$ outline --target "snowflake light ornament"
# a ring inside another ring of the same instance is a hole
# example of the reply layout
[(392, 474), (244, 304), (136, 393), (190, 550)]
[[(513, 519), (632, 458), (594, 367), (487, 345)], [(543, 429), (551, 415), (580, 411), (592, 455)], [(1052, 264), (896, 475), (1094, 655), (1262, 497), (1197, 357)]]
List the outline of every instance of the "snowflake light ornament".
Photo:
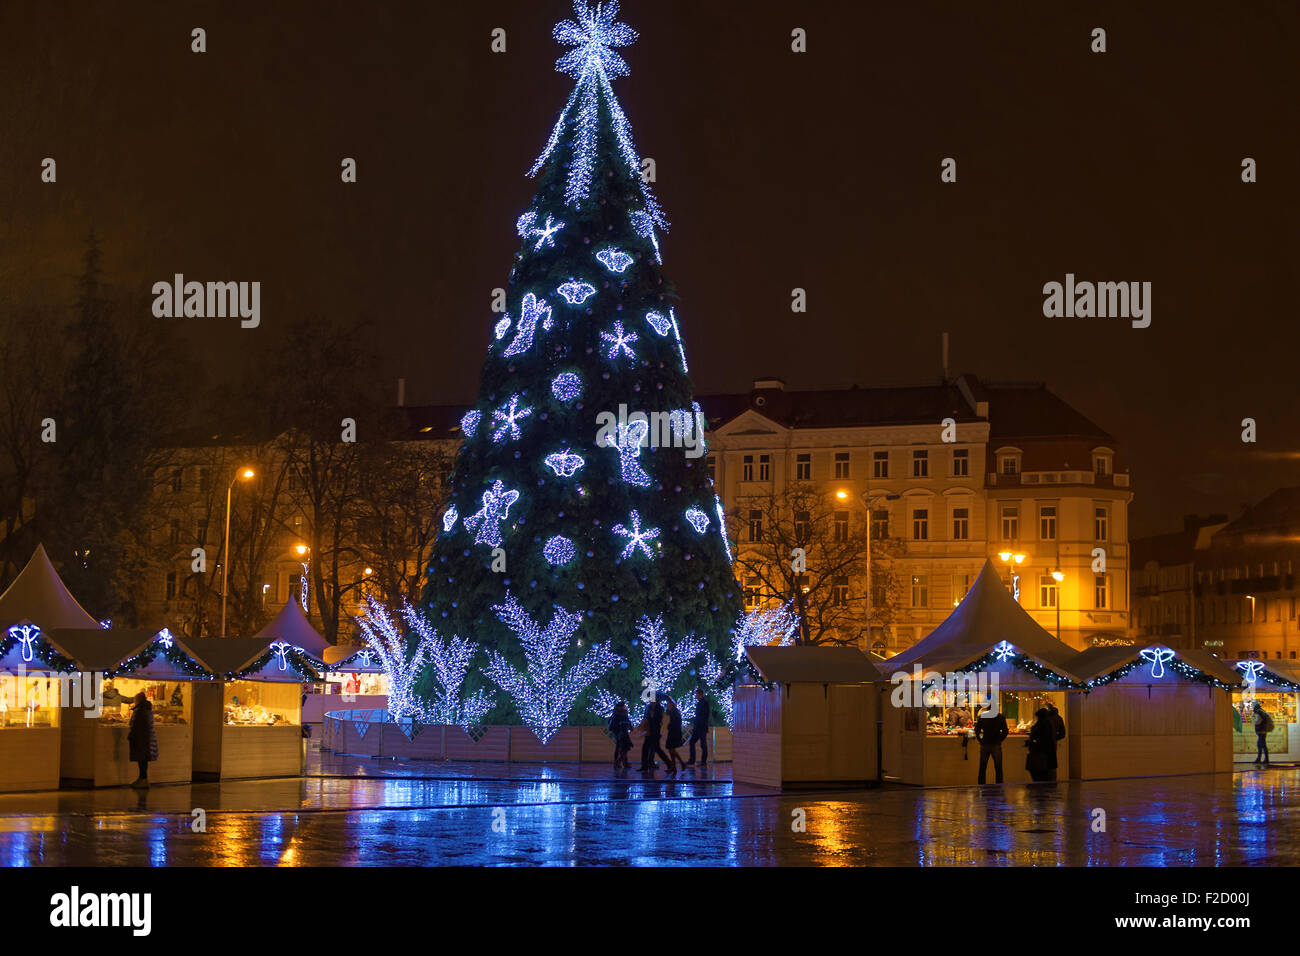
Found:
[(620, 557), (625, 559), (638, 549), (647, 557), (653, 559), (655, 556), (648, 542), (659, 537), (661, 529), (655, 528), (642, 529), (640, 514), (634, 509), (630, 515), (631, 529), (627, 528), (622, 524), (616, 525), (613, 529), (614, 533), (627, 539), (627, 543), (621, 553)]
[(1014, 647), (1004, 640), (994, 648), (994, 653), (999, 662), (1004, 662), (1016, 654)]
[(634, 332), (626, 331), (620, 321), (616, 320), (611, 330), (600, 334), (601, 340), (609, 346), (606, 357), (612, 360), (616, 359), (619, 355), (624, 355), (629, 358), (635, 358), (635, 354), (631, 347), (631, 343), (637, 341), (639, 337)]
[(574, 0), (575, 20), (563, 20), (554, 27), (553, 36), (560, 43), (575, 48), (557, 60), (556, 69), (580, 80), (588, 71), (597, 70), (610, 79), (628, 75), (629, 69), (625, 61), (612, 48), (631, 45), (638, 38), (637, 32), (624, 24), (615, 22), (620, 8), (617, 0), (595, 4), (594, 8), (583, 0)]
[(512, 395), (507, 405), (493, 412), (493, 441), (499, 443), (508, 435), (513, 440), (518, 440), (523, 436), (518, 422), (532, 415), (532, 407), (518, 408), (520, 395)]
[(555, 246), (554, 235), (565, 226), (564, 222), (555, 222), (552, 216), (548, 215), (545, 225), (538, 227), (530, 227), (528, 231), (528, 239), (534, 236), (538, 237), (533, 251), (537, 251), (546, 246)]

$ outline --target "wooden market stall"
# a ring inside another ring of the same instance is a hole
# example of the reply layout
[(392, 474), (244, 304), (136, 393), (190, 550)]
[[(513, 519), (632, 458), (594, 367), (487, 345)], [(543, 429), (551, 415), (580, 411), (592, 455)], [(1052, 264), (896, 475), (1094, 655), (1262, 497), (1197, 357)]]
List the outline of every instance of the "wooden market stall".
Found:
[(1071, 763), (1077, 779), (1225, 772), (1233, 769), (1232, 689), (1242, 684), (1240, 672), (1202, 650), (1169, 648), (1153, 643), (1124, 646), (1098, 646), (1079, 653), (1070, 666), (1084, 685), (1084, 692), (1070, 695), (1068, 716)]
[(59, 782), (60, 764), (62, 701), (74, 693), (84, 698), (82, 684), (62, 675), (74, 666), (41, 629), (97, 627), (97, 622), (78, 604), (59, 577), (42, 546), (38, 545), (29, 562), (0, 597), (0, 792), (56, 789)]
[(190, 639), (185, 644), (208, 669), (223, 679), (219, 683), (195, 684), (193, 772), (196, 780), (300, 775), (303, 755), (302, 702), (304, 684), (321, 681), (324, 664), (286, 643), (255, 637)]
[(323, 659), (327, 667), (320, 693), (309, 694), (303, 706), (303, 722), (310, 725), (321, 724), (326, 712), (344, 709), (353, 710), (386, 710), (388, 705), (388, 677), (378, 655), (368, 647), (343, 646), (328, 646), (324, 652)]
[[(1025, 766), (1026, 744), (1036, 711), (1051, 702), (1064, 718), (1068, 693), (1078, 685), (1069, 663), (1078, 653), (1042, 628), (1012, 597), (991, 562), (987, 562), (965, 598), (941, 624), (924, 639), (879, 666), (885, 682), (880, 686), (882, 774), (885, 779), (926, 786), (972, 785), (978, 781), (979, 746), (973, 735), (975, 720), (994, 694), (1011, 734), (1002, 744), (1004, 783), (1031, 781)], [(1069, 749), (1063, 740), (1057, 747), (1058, 779), (1069, 777)], [(990, 765), (987, 780), (995, 779)]]
[(134, 697), (143, 691), (152, 706), (159, 758), (149, 765), (150, 783), (187, 783), (191, 781), (193, 744), (193, 688), (196, 681), (212, 681), (213, 675), (165, 629), (160, 631), (85, 629), (59, 629), (51, 637), (74, 660), (80, 673), (103, 675), (100, 708), (64, 710), (60, 768), (61, 784), (74, 787), (97, 787), (126, 785), (138, 777), (138, 768), (129, 758), (128, 732)]
[(1233, 761), (1239, 767), (1252, 764), (1257, 756), (1257, 738), (1253, 724), (1253, 703), (1258, 702), (1274, 721), (1274, 730), (1265, 736), (1271, 762), (1300, 762), (1300, 661), (1281, 661), (1240, 660), (1234, 663), (1241, 675), (1242, 687), (1232, 690), (1232, 701), (1235, 712), (1233, 739)]
[(876, 735), (879, 701), (875, 683), (879, 678), (874, 664), (857, 648), (791, 647), (754, 647), (746, 649), (751, 661), (771, 687), (747, 683), (736, 688), (733, 699), (732, 748), (733, 778), (737, 781), (777, 788), (824, 785), (849, 785), (876, 781), (878, 774)]

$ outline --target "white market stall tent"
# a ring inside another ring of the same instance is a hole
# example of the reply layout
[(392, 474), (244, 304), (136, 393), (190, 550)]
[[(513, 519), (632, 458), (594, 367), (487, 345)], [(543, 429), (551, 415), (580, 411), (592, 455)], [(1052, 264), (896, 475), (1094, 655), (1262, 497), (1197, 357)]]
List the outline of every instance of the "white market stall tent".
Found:
[(59, 783), (61, 736), (61, 696), (68, 685), (62, 676), (75, 665), (48, 637), (48, 632), (60, 628), (99, 628), (98, 622), (80, 606), (59, 577), (42, 546), (38, 545), (26, 566), (0, 596), (0, 792), (10, 791), (56, 789)]
[(1231, 691), (1241, 684), (1241, 672), (1206, 652), (1193, 649), (1172, 649), (1158, 643), (1098, 646), (1079, 653), (1072, 665), (1085, 690), (1071, 695), (1069, 713), (1071, 763), (1078, 779), (1226, 772), (1233, 770), (1233, 732)]
[(877, 781), (876, 733), (879, 699), (876, 683), (879, 675), (871, 659), (854, 647), (752, 647), (746, 648), (750, 660), (770, 687), (750, 683), (737, 687), (733, 697), (732, 748), (733, 777), (736, 781), (777, 788), (824, 785), (849, 785)]
[[(968, 785), (977, 783), (979, 748), (973, 736), (974, 723), (996, 681), (999, 709), (1006, 717), (1011, 735), (1002, 744), (1005, 782), (1029, 782), (1025, 745), (1035, 712), (1050, 701), (1065, 717), (1067, 693), (1078, 685), (1071, 665), (1078, 652), (1043, 629), (1013, 598), (991, 562), (987, 562), (968, 593), (948, 617), (926, 637), (878, 667), (887, 683), (882, 690), (882, 771), (885, 778), (913, 784), (933, 786)], [(1062, 741), (1057, 750), (1059, 779), (1070, 776), (1068, 749)], [(944, 693), (934, 686), (936, 679), (948, 680), (951, 674), (957, 679), (957, 691)]]

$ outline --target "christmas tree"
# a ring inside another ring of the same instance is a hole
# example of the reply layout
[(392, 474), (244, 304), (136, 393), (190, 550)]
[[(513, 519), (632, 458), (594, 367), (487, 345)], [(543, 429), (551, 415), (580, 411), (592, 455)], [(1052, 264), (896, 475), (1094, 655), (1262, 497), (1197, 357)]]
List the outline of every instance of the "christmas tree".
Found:
[[(629, 72), (615, 49), (633, 42), (637, 33), (617, 21), (617, 2), (591, 7), (577, 0), (574, 18), (556, 26), (555, 39), (573, 48), (556, 65), (577, 82), (532, 173), (539, 179), (535, 199), (515, 224), (522, 243), (510, 275), (505, 312), (493, 321), (478, 401), (462, 421), (463, 440), (422, 600), (423, 613), (439, 632), (465, 636), (490, 652), (487, 674), (502, 691), (493, 720), (552, 725), (581, 680), (567, 720), (595, 720), (584, 703), (613, 699), (640, 700), (659, 677), (642, 674), (643, 662), (677, 645), (695, 654), (664, 693), (692, 694), (705, 659), (732, 661), (733, 632), (741, 610), (719, 501), (705, 467), (702, 414), (694, 400), (673, 290), (661, 271), (660, 238), (668, 224), (641, 171), (641, 162), (610, 80)], [(638, 645), (649, 620), (658, 645), (648, 657)], [(520, 695), (539, 697), (535, 707), (519, 703)]]

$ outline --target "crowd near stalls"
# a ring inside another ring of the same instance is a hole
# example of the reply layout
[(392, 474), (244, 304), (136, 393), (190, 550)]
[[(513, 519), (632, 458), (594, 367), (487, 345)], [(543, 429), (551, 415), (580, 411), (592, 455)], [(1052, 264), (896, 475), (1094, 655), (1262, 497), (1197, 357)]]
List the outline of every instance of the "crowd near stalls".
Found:
[[(1039, 711), (1052, 706), (1064, 714), (1067, 691), (1075, 684), (1068, 663), (1079, 653), (1041, 628), (1010, 595), (992, 564), (987, 562), (964, 599), (930, 635), (900, 654), (877, 665), (887, 683), (882, 689), (882, 760), (884, 777), (919, 785), (956, 785), (976, 782), (980, 746), (974, 735), (979, 714), (991, 707), (1005, 718), (1008, 734), (1000, 748), (1005, 782), (1030, 781), (1025, 759), (1030, 730)], [(1069, 777), (1068, 752), (1058, 747), (1058, 776)]]
[(871, 659), (855, 648), (779, 647), (748, 647), (749, 659), (769, 686), (748, 683), (737, 688), (733, 698), (733, 778), (738, 781), (773, 787), (798, 787), (860, 784), (877, 780), (876, 731), (880, 702), (876, 687), (879, 676)]

